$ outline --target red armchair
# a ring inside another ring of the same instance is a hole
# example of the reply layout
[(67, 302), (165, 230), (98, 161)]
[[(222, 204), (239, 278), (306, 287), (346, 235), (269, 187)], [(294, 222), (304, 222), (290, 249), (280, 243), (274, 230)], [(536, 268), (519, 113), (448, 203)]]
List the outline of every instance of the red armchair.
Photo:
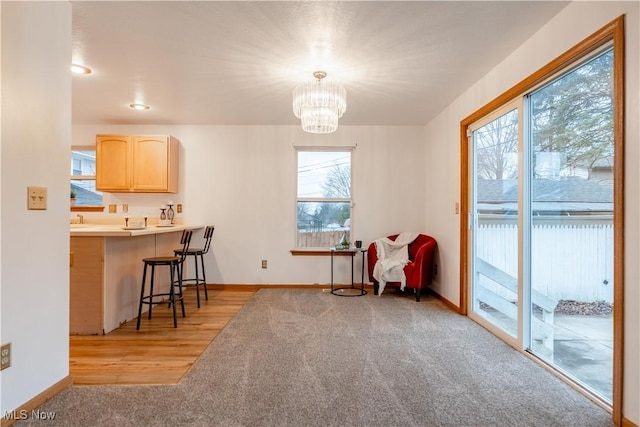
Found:
[[(408, 245), (409, 258), (410, 262), (404, 267), (404, 272), (406, 279), (406, 288), (413, 289), (416, 296), (416, 301), (420, 302), (421, 291), (431, 283), (433, 275), (433, 263), (434, 255), (437, 244), (434, 238), (420, 233), (413, 242)], [(378, 296), (379, 284), (373, 276), (373, 271), (378, 258), (375, 241), (368, 246), (367, 257), (368, 265), (367, 265), (369, 280), (374, 284), (374, 294)], [(400, 287), (400, 283), (396, 282), (387, 282), (386, 287), (391, 286)], [(387, 238), (394, 241), (398, 237), (398, 233)]]

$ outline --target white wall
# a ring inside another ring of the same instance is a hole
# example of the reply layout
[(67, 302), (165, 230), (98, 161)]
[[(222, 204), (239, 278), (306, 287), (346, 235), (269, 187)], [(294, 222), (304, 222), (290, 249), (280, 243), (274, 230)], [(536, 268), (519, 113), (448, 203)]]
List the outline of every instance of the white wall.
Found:
[[(422, 202), (424, 191), (424, 127), (359, 127), (341, 126), (336, 133), (328, 135), (312, 135), (304, 133), (299, 126), (112, 126), (73, 126), (73, 145), (93, 145), (96, 133), (170, 134), (181, 140), (181, 149), (179, 195), (105, 194), (105, 203), (127, 203), (131, 212), (152, 210), (155, 215), (159, 214), (158, 206), (170, 199), (184, 204), (183, 220), (191, 223), (212, 224), (216, 227), (212, 246), (213, 256), (207, 257), (208, 282), (230, 284), (326, 284), (330, 282), (329, 257), (292, 256), (295, 226), (295, 145), (330, 146), (357, 146), (353, 153), (353, 192), (355, 200), (352, 223), (354, 239), (361, 239), (366, 245), (376, 238), (403, 231), (424, 231), (424, 208)], [(341, 284), (351, 279), (347, 260), (342, 258), (336, 265), (336, 280)], [(261, 259), (268, 259), (268, 270), (261, 269)], [(361, 264), (358, 259), (356, 273)], [(119, 216), (103, 214), (112, 218)]]
[(626, 121), (625, 174), (625, 351), (623, 415), (636, 424), (640, 424), (640, 348), (640, 324), (638, 313), (640, 302), (638, 283), (640, 253), (638, 221), (640, 214), (640, 151), (638, 145), (639, 90), (638, 79), (640, 72), (638, 54), (640, 50), (638, 2), (573, 2), (511, 55), (457, 99), (426, 127), (426, 159), (440, 159), (429, 163), (431, 168), (426, 175), (427, 182), (432, 182), (436, 177), (440, 185), (426, 185), (426, 208), (429, 214), (426, 218), (426, 229), (432, 230), (439, 243), (439, 274), (435, 288), (440, 294), (454, 303), (459, 303), (459, 216), (455, 214), (454, 207), (460, 196), (460, 158), (459, 125), (460, 121), (591, 34), (622, 14), (626, 14)]
[[(2, 269), (0, 273), (1, 312), (0, 342), (12, 344), (12, 365), (0, 373), (0, 415), (4, 415), (68, 376), (69, 258), (68, 216), (69, 160), (69, 143), (71, 136), (71, 77), (69, 71), (71, 56), (71, 10), (68, 2), (2, 2), (1, 72), (2, 106), (0, 152), (0, 176), (2, 203), (0, 207), (1, 261)], [(26, 210), (27, 186), (48, 187), (48, 210), (40, 211)]]

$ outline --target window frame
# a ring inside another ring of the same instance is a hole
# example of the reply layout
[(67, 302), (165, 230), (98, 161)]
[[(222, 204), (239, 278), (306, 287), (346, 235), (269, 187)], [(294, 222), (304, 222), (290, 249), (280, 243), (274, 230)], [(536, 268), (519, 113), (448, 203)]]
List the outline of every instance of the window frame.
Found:
[[(75, 205), (70, 207), (71, 212), (100, 212), (104, 211), (104, 194), (103, 196), (103, 203), (99, 205)], [(96, 181), (96, 175), (70, 175), (70, 184), (74, 181), (84, 181), (82, 180)], [(72, 154), (73, 151), (91, 151), (96, 152), (95, 146), (71, 146), (70, 152), (71, 156), (71, 159), (73, 159)]]
[[(353, 170), (355, 146), (294, 146), (294, 160), (295, 168), (294, 191), (294, 219), (293, 248), (290, 252), (294, 255), (326, 255), (331, 253), (331, 246), (298, 247), (298, 204), (302, 202), (321, 203), (349, 203), (350, 215), (350, 221), (348, 235), (349, 241), (352, 241), (354, 222), (353, 223), (354, 211), (354, 189)], [(300, 152), (338, 153), (341, 152), (349, 153), (350, 187), (350, 198), (338, 197), (299, 197), (298, 193), (299, 173), (298, 169)]]

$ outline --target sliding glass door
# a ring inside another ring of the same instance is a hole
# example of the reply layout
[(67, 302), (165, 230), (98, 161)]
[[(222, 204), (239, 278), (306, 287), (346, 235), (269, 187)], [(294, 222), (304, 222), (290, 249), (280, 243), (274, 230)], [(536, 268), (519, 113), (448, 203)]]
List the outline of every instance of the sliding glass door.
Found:
[(518, 107), (511, 105), (476, 124), (472, 131), (473, 157), (472, 161), (474, 173), (472, 210), (471, 220), (473, 248), (472, 262), (473, 270), (472, 293), (472, 313), (481, 317), (511, 337), (517, 337), (519, 300), (517, 283), (518, 273), (518, 202), (519, 198), (518, 183), (519, 170), (518, 159)]
[(528, 219), (531, 229), (531, 275), (525, 286), (529, 284), (532, 292), (530, 350), (610, 402), (612, 398), (613, 324), (613, 169), (614, 161), (613, 112), (613, 50), (608, 49), (534, 91), (528, 98), (530, 109), (529, 157), (533, 168), (528, 184), (531, 189), (531, 211)]
[(558, 74), (468, 127), (469, 165), (469, 260), (469, 315), (516, 347), (532, 353), (611, 404), (613, 384), (614, 208), (613, 185), (614, 179), (613, 48), (605, 48)]

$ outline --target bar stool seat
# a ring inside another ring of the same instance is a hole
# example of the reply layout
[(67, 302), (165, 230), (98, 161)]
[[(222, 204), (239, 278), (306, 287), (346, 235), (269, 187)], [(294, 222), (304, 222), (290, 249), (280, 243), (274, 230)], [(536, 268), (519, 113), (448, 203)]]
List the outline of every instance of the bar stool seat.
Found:
[[(211, 243), (212, 237), (215, 227), (213, 226), (207, 226), (204, 232), (204, 236), (205, 243), (203, 248), (199, 248), (175, 249), (173, 253), (177, 256), (183, 255), (187, 257), (192, 256), (194, 261), (195, 277), (192, 278), (182, 279), (183, 286), (196, 286), (197, 306), (200, 309), (200, 285), (204, 287), (205, 298), (208, 302), (208, 295), (206, 279), (206, 275), (204, 261), (204, 255), (208, 253)], [(202, 276), (199, 275), (201, 271)]]
[[(178, 256), (163, 256), (143, 258), (144, 266), (136, 329), (139, 330), (141, 321), (143, 303), (149, 305), (148, 318), (151, 319), (153, 306), (159, 304), (167, 303), (173, 307), (173, 316), (174, 328), (177, 328), (177, 320), (176, 305), (179, 300), (181, 305), (182, 317), (186, 316), (183, 297), (182, 286), (182, 279), (183, 265), (189, 246), (192, 235), (192, 230), (184, 230), (182, 234), (181, 241), (183, 248), (183, 253)], [(154, 293), (155, 269), (156, 266), (168, 266), (170, 273), (170, 283), (168, 292), (164, 292)], [(145, 296), (145, 291), (147, 271), (147, 267), (151, 267), (151, 274), (149, 288), (149, 294)]]

